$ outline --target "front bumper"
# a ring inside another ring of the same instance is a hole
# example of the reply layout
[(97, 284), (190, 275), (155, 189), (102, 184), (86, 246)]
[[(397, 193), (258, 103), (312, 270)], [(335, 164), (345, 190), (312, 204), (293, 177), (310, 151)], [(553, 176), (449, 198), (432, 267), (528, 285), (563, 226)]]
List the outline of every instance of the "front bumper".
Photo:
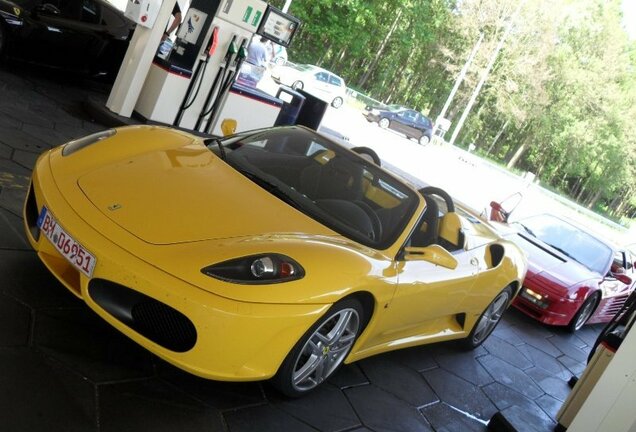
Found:
[(367, 112), (363, 114), (367, 120), (367, 121), (372, 122), (377, 122), (381, 119), (380, 118), (378, 115), (374, 114), (371, 112)]
[[(210, 379), (233, 381), (245, 381), (267, 379), (274, 375), (287, 354), (307, 330), (331, 306), (322, 304), (267, 304), (240, 302), (215, 295), (177, 278), (148, 263), (114, 243), (83, 220), (66, 201), (55, 184), (48, 161), (48, 154), (38, 160), (32, 180), (32, 185), (24, 207), (24, 222), (27, 237), (42, 261), (58, 280), (112, 326), (139, 344), (168, 362), (193, 374)], [(76, 270), (34, 226), (37, 215), (44, 205), (50, 210), (67, 233), (95, 255), (97, 262), (91, 279)], [(169, 321), (176, 321), (171, 331), (181, 333), (190, 331), (189, 322), (194, 327), (194, 341), (191, 332), (186, 335), (191, 344), (172, 345), (143, 329), (149, 325), (160, 326)], [(120, 309), (127, 307), (132, 311), (136, 305), (147, 305), (149, 301), (152, 306), (141, 311), (145, 317), (143, 323), (131, 321), (135, 314), (118, 313)], [(112, 289), (112, 295), (105, 294), (108, 301), (104, 302), (104, 292), (108, 292), (109, 287), (122, 287)]]
[[(545, 324), (563, 326), (568, 325), (579, 308), (582, 302), (579, 300), (573, 300), (561, 297), (557, 297), (551, 296), (547, 307), (543, 308), (519, 295), (513, 301), (512, 305), (519, 310), (529, 316)], [(536, 292), (542, 292), (535, 287), (528, 287)], [(526, 288), (525, 284), (522, 290)]]

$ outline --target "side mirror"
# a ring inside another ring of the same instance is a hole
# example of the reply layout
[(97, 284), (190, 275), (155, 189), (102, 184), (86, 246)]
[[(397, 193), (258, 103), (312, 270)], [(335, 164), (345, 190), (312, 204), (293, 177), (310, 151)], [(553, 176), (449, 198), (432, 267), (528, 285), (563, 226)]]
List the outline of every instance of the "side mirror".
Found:
[(615, 274), (615, 278), (619, 281), (626, 285), (630, 286), (632, 283), (632, 279), (628, 276), (624, 274)]
[(509, 213), (504, 210), (500, 203), (494, 201), (490, 202), (491, 211), (489, 220), (497, 222), (508, 222)]
[(425, 247), (406, 247), (404, 253), (404, 259), (407, 261), (426, 261), (452, 270), (456, 268), (458, 264), (457, 260), (445, 249), (438, 245), (433, 245)]

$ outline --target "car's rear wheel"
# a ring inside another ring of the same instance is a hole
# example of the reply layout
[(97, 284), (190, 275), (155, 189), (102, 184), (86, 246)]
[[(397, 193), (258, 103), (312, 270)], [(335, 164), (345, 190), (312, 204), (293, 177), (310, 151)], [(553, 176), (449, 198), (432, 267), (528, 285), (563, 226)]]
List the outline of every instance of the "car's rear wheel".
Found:
[(573, 333), (580, 329), (587, 321), (592, 315), (597, 305), (599, 296), (596, 294), (591, 294), (585, 301), (581, 306), (570, 322), (567, 326), (568, 331)]
[(390, 125), (390, 120), (387, 118), (381, 118), (378, 123), (381, 128), (385, 129), (389, 127)]
[(484, 342), (496, 327), (500, 321), (511, 300), (513, 295), (513, 291), (511, 287), (507, 287), (499, 293), (484, 311), (476, 322), (473, 328), (467, 338), (462, 341), (465, 348), (472, 349), (476, 348)]
[(362, 306), (359, 301), (353, 298), (349, 298), (334, 304), (325, 315), (312, 326), (288, 354), (276, 375), (272, 380), (272, 384), (284, 394), (290, 397), (297, 397), (309, 392), (328, 379), (341, 365), (349, 353), (361, 331), (364, 321), (364, 314)]
[(295, 90), (302, 90), (304, 87), (304, 85), (302, 81), (298, 80), (294, 82), (291, 87)]
[(425, 145), (429, 144), (430, 140), (430, 138), (426, 135), (423, 134), (418, 140), (419, 144), (424, 145)]
[(331, 104), (333, 108), (340, 108), (343, 104), (343, 100), (341, 97), (338, 97), (334, 98)]

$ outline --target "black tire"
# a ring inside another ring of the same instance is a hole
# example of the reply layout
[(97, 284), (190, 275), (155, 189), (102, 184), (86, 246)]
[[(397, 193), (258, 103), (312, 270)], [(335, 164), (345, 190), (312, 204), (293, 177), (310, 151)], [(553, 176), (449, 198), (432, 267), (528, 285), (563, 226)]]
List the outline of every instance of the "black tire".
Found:
[(494, 330), (499, 323), (503, 314), (508, 307), (513, 297), (513, 289), (509, 286), (502, 290), (493, 300), (482, 313), (473, 327), (467, 338), (461, 341), (462, 346), (466, 349), (473, 350), (482, 344)]
[(573, 333), (580, 329), (594, 313), (600, 297), (598, 293), (593, 293), (585, 300), (581, 306), (572, 319), (566, 327), (569, 332)]
[[(272, 379), (271, 384), (283, 394), (289, 397), (298, 397), (308, 393), (324, 382), (336, 372), (343, 363), (361, 332), (366, 321), (363, 308), (360, 302), (354, 298), (347, 298), (336, 303), (307, 331), (291, 350), (281, 365), (277, 373)], [(324, 344), (323, 339), (336, 330), (336, 324), (342, 324), (341, 320), (348, 320), (345, 326), (332, 343)], [(313, 347), (309, 343), (316, 334), (320, 334), (322, 339), (313, 343)], [(303, 376), (303, 369), (312, 370)]]
[(384, 129), (389, 128), (390, 124), (390, 120), (387, 118), (382, 118), (378, 121), (378, 125), (382, 128)]
[(344, 102), (342, 98), (341, 97), (338, 97), (334, 98), (331, 104), (331, 106), (337, 109), (341, 107), (342, 106)]
[(422, 134), (418, 140), (418, 143), (422, 145), (426, 145), (430, 143), (430, 137), (426, 136), (428, 135)]
[(294, 82), (291, 87), (294, 90), (301, 90), (304, 88), (304, 84), (302, 81), (298, 80)]

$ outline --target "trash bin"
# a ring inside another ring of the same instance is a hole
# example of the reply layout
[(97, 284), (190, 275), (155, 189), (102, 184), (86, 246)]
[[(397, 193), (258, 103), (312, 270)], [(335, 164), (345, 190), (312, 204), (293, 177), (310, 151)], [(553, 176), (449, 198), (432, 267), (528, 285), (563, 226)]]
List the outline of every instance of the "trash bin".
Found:
[(322, 100), (302, 90), (298, 90), (299, 93), (306, 98), (301, 108), (296, 121), (296, 124), (305, 126), (317, 131), (319, 128), (325, 113), (328, 107), (329, 103)]
[(276, 94), (276, 98), (283, 100), (283, 104), (280, 112), (273, 126), (283, 126), (296, 124), (297, 119), (306, 98), (303, 95), (287, 86), (281, 86)]

